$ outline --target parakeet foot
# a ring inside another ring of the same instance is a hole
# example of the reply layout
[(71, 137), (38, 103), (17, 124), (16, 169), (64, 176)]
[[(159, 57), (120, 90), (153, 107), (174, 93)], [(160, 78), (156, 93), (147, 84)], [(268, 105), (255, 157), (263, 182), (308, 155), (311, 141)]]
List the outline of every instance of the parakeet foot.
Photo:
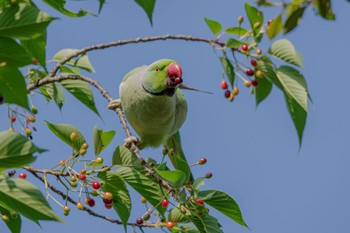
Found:
[(140, 143), (139, 139), (133, 136), (131, 136), (125, 139), (124, 140), (124, 146), (130, 149), (131, 149), (131, 144), (134, 143), (135, 143), (137, 147), (141, 144)]
[(108, 109), (114, 110), (112, 109), (120, 108), (122, 107), (120, 99), (117, 99), (110, 101), (108, 105)]

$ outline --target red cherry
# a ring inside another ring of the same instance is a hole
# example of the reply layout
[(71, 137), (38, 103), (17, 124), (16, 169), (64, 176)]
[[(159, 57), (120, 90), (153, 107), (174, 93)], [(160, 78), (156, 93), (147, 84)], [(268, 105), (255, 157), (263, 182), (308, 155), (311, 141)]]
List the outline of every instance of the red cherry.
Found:
[(143, 219), (141, 218), (137, 218), (136, 222), (139, 226), (140, 225), (143, 223)]
[(229, 98), (231, 93), (229, 90), (226, 90), (224, 94), (225, 98)]
[(16, 117), (15, 116), (11, 116), (10, 118), (10, 122), (13, 123), (16, 121)]
[(26, 173), (20, 173), (19, 176), (19, 178), (24, 179), (26, 179), (27, 176)]
[(98, 182), (93, 182), (92, 184), (92, 188), (95, 189), (99, 189), (100, 187), (100, 183)]
[(171, 221), (167, 222), (166, 221), (165, 226), (169, 229), (170, 229), (174, 227), (175, 223), (173, 222), (169, 222)]
[(202, 165), (206, 163), (207, 161), (207, 159), (205, 158), (201, 158), (198, 162), (198, 164)]
[(169, 202), (167, 199), (163, 199), (161, 205), (162, 203), (162, 207), (165, 208), (168, 206)]
[(38, 61), (35, 57), (32, 62), (34, 63), (32, 64), (38, 64)]
[(104, 198), (103, 201), (105, 204), (111, 204), (112, 203), (112, 199), (108, 199)]
[(105, 206), (104, 204), (105, 208), (110, 209), (112, 208), (112, 205), (110, 204), (105, 204)]
[(253, 67), (257, 66), (257, 61), (253, 59), (250, 61), (250, 62), (252, 66), (255, 66)]
[(243, 51), (247, 51), (249, 47), (248, 46), (247, 44), (242, 44), (242, 46), (241, 47)]
[(225, 90), (228, 88), (228, 85), (226, 81), (224, 80), (223, 79), (221, 83), (221, 87), (224, 91)]
[(175, 83), (177, 84), (181, 84), (183, 82), (182, 78), (175, 78)]
[(268, 27), (272, 22), (274, 20), (271, 19), (269, 21), (268, 19), (267, 25), (268, 23)]
[(86, 175), (84, 174), (79, 174), (78, 178), (81, 180), (85, 180), (86, 179)]
[(87, 200), (87, 204), (91, 207), (93, 207), (95, 204), (95, 200), (91, 198)]
[(251, 84), (253, 84), (251, 85), (255, 87), (258, 86), (258, 81), (256, 80), (252, 80)]
[(198, 199), (195, 200), (198, 204), (203, 205), (204, 205), (204, 202), (202, 200)]
[(244, 72), (249, 76), (253, 76), (254, 74), (254, 70), (250, 69), (248, 69)]

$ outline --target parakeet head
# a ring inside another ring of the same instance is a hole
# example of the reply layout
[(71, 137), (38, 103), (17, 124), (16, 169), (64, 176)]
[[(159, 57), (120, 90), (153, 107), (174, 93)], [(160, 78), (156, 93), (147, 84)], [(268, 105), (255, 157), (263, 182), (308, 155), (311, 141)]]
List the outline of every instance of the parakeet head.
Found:
[(156, 61), (147, 67), (147, 68), (143, 74), (141, 80), (141, 84), (146, 91), (152, 94), (159, 95), (167, 94), (172, 95), (175, 89), (178, 85), (182, 83), (182, 70), (180, 66), (176, 61), (168, 59), (162, 59)]

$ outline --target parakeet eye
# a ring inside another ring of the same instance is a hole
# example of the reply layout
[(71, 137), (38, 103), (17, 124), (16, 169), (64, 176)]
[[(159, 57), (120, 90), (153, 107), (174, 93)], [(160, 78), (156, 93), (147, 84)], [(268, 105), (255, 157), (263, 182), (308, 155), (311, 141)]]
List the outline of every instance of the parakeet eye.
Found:
[(161, 71), (160, 70), (160, 68), (159, 67), (155, 67), (154, 71), (157, 72)]

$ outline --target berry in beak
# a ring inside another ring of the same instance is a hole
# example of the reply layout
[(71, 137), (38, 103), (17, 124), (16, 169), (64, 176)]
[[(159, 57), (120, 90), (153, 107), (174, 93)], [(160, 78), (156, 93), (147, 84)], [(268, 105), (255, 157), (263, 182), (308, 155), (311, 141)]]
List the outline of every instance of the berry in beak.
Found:
[(168, 88), (173, 88), (182, 83), (183, 82), (182, 77), (182, 70), (180, 66), (177, 62), (173, 62), (168, 66), (167, 71), (167, 84)]

